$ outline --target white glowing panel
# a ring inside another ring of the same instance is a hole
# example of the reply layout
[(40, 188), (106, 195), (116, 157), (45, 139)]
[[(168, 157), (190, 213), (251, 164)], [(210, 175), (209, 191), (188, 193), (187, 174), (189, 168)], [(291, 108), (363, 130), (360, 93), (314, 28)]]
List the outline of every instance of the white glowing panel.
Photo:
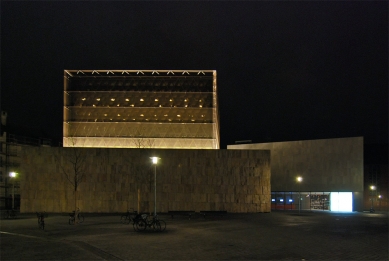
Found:
[(330, 209), (331, 211), (335, 211), (352, 212), (352, 192), (331, 192), (330, 195)]

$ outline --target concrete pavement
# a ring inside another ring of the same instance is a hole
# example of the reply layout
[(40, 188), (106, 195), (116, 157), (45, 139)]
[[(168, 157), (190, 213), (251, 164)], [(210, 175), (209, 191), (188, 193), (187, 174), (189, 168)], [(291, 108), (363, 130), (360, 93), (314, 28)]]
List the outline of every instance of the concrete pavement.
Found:
[(301, 212), (281, 212), (242, 214), (228, 214), (223, 217), (204, 217), (197, 215), (190, 220), (182, 216), (177, 216), (173, 219), (166, 214), (159, 217), (167, 222), (167, 227), (165, 232), (154, 232), (149, 229), (143, 232), (135, 232), (131, 226), (120, 223), (120, 214), (85, 214), (85, 222), (78, 225), (68, 225), (68, 215), (51, 215), (45, 220), (46, 226), (44, 231), (38, 229), (37, 219), (35, 215), (22, 215), (13, 220), (1, 219), (1, 255), (1, 260), (243, 260), (388, 260), (388, 215), (384, 213), (347, 213), (325, 212)]

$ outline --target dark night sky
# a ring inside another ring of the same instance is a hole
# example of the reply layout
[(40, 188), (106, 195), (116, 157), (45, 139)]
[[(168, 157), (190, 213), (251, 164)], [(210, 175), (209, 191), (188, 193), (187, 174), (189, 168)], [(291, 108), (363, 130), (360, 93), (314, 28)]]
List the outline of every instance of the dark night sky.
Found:
[(388, 4), (384, 1), (375, 2), (323, 1), (280, 2), (276, 1), (226, 2), (135, 2), (111, 1), (13, 2), (1, 1), (1, 109), (8, 112), (8, 125), (18, 126), (22, 125), (45, 129), (52, 138), (62, 138), (63, 84), (63, 69), (192, 70), (217, 70), (221, 129), (221, 149), (237, 140), (249, 139), (258, 142), (364, 136), (366, 143), (387, 143), (388, 137)]

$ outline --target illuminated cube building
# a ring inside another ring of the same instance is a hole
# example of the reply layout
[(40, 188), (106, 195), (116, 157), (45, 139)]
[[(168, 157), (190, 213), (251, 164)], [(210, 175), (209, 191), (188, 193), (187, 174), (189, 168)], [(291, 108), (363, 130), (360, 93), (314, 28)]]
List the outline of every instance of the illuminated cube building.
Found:
[(220, 149), (216, 74), (215, 70), (194, 71), (196, 70), (160, 70), (156, 71), (148, 70), (139, 71), (133, 70), (64, 70), (64, 111), (63, 134), (63, 146), (110, 148), (163, 148), (186, 149)]

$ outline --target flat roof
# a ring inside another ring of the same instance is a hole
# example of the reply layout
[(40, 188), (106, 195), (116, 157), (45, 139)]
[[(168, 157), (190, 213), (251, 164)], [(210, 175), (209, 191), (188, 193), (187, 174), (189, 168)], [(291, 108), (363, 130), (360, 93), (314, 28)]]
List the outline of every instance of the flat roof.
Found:
[(78, 76), (83, 77), (92, 76), (96, 77), (103, 76), (156, 76), (154, 77), (161, 76), (216, 76), (216, 70), (64, 70), (64, 76), (69, 75), (67, 76), (73, 77)]

